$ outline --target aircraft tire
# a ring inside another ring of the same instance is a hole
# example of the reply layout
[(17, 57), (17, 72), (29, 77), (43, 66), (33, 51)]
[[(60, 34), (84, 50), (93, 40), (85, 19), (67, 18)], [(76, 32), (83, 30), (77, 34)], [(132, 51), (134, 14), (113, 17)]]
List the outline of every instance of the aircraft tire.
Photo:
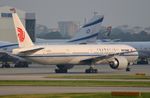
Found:
[(66, 69), (55, 69), (55, 73), (67, 73), (69, 71)]
[(3, 63), (5, 64), (2, 64), (2, 68), (10, 68), (10, 64), (7, 63)]
[(14, 67), (17, 68), (25, 68), (29, 67), (27, 62), (17, 62)]
[(130, 70), (130, 68), (126, 68), (126, 72), (129, 72)]
[(97, 73), (99, 71), (97, 69), (89, 68), (90, 69), (86, 69), (85, 72), (86, 73)]

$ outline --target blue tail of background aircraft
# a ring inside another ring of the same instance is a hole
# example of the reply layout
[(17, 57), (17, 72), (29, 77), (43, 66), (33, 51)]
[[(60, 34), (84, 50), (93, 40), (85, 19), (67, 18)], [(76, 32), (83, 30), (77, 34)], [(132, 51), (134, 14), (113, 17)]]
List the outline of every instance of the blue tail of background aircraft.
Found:
[(80, 28), (75, 37), (74, 37), (70, 40), (67, 42), (80, 43), (90, 43), (95, 42), (96, 39), (100, 30), (101, 30), (101, 25), (103, 21), (104, 17), (103, 15), (95, 15), (91, 18), (93, 19), (91, 19), (85, 24)]

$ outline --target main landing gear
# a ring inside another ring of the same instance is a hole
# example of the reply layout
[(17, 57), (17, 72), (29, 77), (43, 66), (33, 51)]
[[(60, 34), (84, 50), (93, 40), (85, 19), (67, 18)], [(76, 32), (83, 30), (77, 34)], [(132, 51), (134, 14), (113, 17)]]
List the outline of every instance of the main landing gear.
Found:
[(129, 72), (131, 70), (128, 66), (126, 69), (126, 72)]
[(60, 64), (56, 65), (58, 67), (55, 69), (55, 73), (67, 73), (69, 69), (73, 68), (73, 65)]
[(17, 68), (28, 68), (29, 66), (28, 62), (24, 61), (19, 61), (15, 63), (14, 67)]
[(55, 73), (67, 73), (68, 72), (68, 68), (67, 68), (62, 65), (55, 65), (58, 67), (55, 69)]
[(10, 68), (10, 63), (9, 65), (7, 58), (8, 60), (8, 56), (7, 55), (3, 55), (1, 58), (2, 66), (0, 67), (5, 68)]
[[(73, 65), (55, 65), (58, 67), (55, 69), (55, 73), (67, 73), (69, 71), (67, 70), (73, 68)], [(97, 73), (98, 71), (95, 67), (95, 65), (90, 65), (90, 67), (84, 71), (86, 72), (84, 73)]]
[(96, 65), (91, 65), (87, 70), (86, 68), (85, 73), (97, 73), (99, 71), (95, 68), (93, 67)]
[(6, 62), (2, 62), (2, 68), (10, 68), (10, 64)]
[(66, 69), (62, 69), (58, 68), (60, 69), (55, 69), (55, 73), (67, 73), (69, 71)]
[[(14, 64), (16, 65), (12, 66), (15, 68), (25, 68), (29, 67), (28, 62), (24, 62), (20, 61)], [(9, 63), (7, 62), (2, 62), (2, 64), (1, 68), (10, 68), (11, 67)]]

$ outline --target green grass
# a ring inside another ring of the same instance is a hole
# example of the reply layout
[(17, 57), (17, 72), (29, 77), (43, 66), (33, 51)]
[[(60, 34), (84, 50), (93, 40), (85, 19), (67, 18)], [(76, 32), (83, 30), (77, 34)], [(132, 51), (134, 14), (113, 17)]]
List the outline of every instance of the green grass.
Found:
[(111, 93), (71, 93), (67, 94), (38, 94), (24, 95), (10, 95), (0, 96), (0, 98), (150, 98), (150, 93), (142, 93), (141, 96), (111, 96)]
[(93, 81), (87, 80), (77, 80), (79, 81), (73, 80), (0, 80), (0, 86), (63, 86), (78, 87), (91, 87), (106, 86), (125, 86), (127, 87), (132, 86), (136, 87), (134, 86), (143, 87), (150, 87), (150, 82), (142, 81), (101, 81), (91, 80)]
[(50, 75), (47, 77), (45, 78), (57, 78), (72, 79), (150, 79), (150, 76), (145, 76), (147, 75), (143, 76), (145, 75), (107, 75), (93, 74), (82, 74), (84, 75), (80, 74), (79, 75), (71, 74), (57, 74), (55, 75)]

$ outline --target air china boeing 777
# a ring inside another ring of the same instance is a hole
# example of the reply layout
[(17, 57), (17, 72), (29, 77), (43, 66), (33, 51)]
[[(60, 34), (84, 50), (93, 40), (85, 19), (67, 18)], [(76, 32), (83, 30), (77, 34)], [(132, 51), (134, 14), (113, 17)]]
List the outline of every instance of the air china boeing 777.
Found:
[[(91, 65), (89, 66), (91, 67), (84, 72), (91, 73), (96, 73), (98, 69), (94, 69), (93, 66), (94, 65), (98, 62), (99, 63), (105, 63), (109, 64), (111, 68), (116, 69), (124, 69), (128, 70), (129, 68), (130, 63), (132, 63), (137, 60), (138, 56), (136, 49), (130, 46), (126, 45), (93, 45), (89, 44), (85, 45), (42, 45), (35, 45), (31, 40), (26, 30), (20, 20), (15, 10), (14, 10), (12, 14), (14, 23), (19, 46), (19, 48), (13, 49), (13, 54), (22, 58), (28, 59), (28, 60), (42, 64), (55, 65), (53, 64), (57, 65), (58, 69), (55, 70), (56, 73), (65, 73), (68, 71), (66, 70), (70, 68), (74, 65), (82, 65), (80, 64)], [(85, 28), (88, 27), (87, 25)]]

